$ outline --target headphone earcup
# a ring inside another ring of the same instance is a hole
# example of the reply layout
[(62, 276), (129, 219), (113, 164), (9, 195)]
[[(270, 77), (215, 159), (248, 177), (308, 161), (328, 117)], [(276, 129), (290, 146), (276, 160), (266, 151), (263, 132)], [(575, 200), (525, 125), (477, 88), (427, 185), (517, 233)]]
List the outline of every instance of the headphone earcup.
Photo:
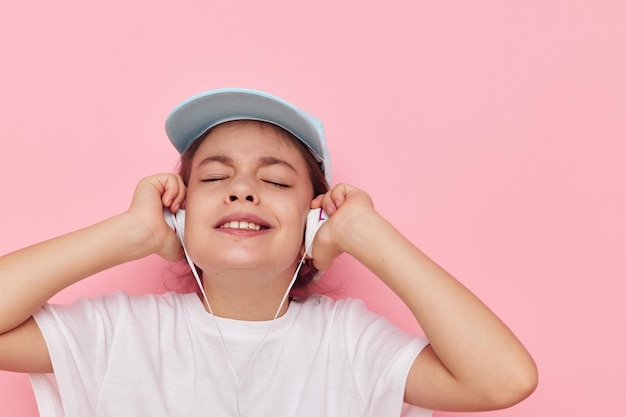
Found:
[(328, 219), (327, 212), (320, 208), (310, 210), (307, 219), (305, 230), (305, 248), (306, 254), (308, 258), (313, 258), (313, 253), (312, 248), (315, 235), (324, 222)]
[(173, 229), (181, 241), (184, 241), (185, 219), (185, 210), (181, 209), (175, 214), (174, 214), (166, 207), (163, 208), (165, 222)]
[(185, 218), (186, 214), (184, 209), (179, 209), (175, 216), (176, 224), (177, 224), (176, 231), (182, 243), (184, 240), (185, 222)]

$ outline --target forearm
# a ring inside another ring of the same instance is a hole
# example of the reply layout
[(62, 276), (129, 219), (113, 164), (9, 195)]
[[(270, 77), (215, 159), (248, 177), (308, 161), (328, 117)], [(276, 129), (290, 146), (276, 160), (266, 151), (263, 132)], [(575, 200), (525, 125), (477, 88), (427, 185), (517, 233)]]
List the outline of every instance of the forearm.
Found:
[(84, 278), (121, 263), (147, 255), (151, 250), (140, 243), (147, 241), (138, 235), (129, 216), (124, 214), (116, 216), (94, 225), (26, 248), (7, 255), (0, 258), (0, 334), (13, 329), (27, 319), (42, 305), (60, 290)]
[(484, 304), (460, 283), (407, 240), (390, 224), (377, 214), (370, 213), (361, 227), (351, 228), (346, 250), (384, 281), (409, 307), (427, 336), (435, 353), (456, 380), (467, 381), (474, 386), (484, 384), (506, 384), (518, 369), (528, 369), (533, 367), (532, 360), (524, 348), (510, 331)]

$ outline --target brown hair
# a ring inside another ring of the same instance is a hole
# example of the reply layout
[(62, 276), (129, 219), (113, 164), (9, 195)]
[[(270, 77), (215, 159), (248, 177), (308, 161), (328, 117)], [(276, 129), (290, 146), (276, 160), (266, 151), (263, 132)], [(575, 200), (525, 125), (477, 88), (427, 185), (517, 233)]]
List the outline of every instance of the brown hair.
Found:
[[(258, 122), (262, 127), (275, 130), (279, 134), (288, 136), (299, 150), (305, 161), (313, 188), (313, 193), (311, 199), (318, 195), (326, 193), (330, 188), (325, 176), (319, 164), (304, 143), (292, 134), (278, 126), (267, 122)], [(309, 294), (308, 290), (318, 272), (314, 265), (312, 259), (305, 259), (290, 294), (291, 298), (298, 299), (306, 298)], [(207, 131), (192, 143), (181, 155), (178, 167), (178, 171), (187, 186), (191, 173), (193, 158), (198, 148), (217, 126), (215, 126)], [(239, 120), (224, 123), (239, 123), (254, 122), (249, 120)], [(199, 271), (200, 277), (202, 274), (201, 269)]]

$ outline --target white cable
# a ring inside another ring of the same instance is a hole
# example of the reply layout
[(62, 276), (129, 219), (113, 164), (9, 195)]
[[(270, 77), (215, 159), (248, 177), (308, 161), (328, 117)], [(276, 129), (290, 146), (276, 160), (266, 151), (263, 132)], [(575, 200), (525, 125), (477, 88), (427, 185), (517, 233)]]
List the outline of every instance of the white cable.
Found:
[[(186, 259), (191, 269), (200, 290), (208, 311), (212, 317), (216, 328), (218, 332), (228, 365), (235, 379), (236, 385), (236, 395), (237, 415), (241, 417), (240, 410), (239, 395), (241, 386), (252, 364), (259, 352), (263, 344), (286, 301), (289, 293), (297, 278), (307, 253), (310, 249), (310, 247), (307, 248), (299, 261), (294, 274), (283, 296), (276, 312), (267, 329), (247, 365), (240, 379), (230, 358), (224, 337), (216, 317), (213, 312), (211, 307), (209, 301), (194, 263), (192, 262), (183, 239), (181, 240)], [(312, 241), (309, 245), (312, 246)]]

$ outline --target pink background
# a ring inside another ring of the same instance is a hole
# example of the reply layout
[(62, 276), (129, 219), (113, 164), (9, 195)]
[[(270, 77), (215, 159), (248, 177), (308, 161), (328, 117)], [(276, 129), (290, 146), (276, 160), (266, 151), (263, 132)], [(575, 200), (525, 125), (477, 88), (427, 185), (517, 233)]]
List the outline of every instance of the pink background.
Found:
[[(626, 275), (626, 80), (626, 9), (621, 1), (398, 1), (376, 2), (334, 1), (299, 2), (283, 0), (250, 1), (98, 1), (24, 2), (4, 0), (0, 8), (0, 106), (2, 138), (0, 157), (2, 254), (125, 211), (137, 181), (145, 175), (173, 169), (177, 155), (164, 136), (163, 123), (167, 112), (180, 100), (208, 88), (242, 86), (264, 89), (291, 100), (324, 120), (331, 150), (335, 181), (350, 182), (369, 191), (379, 210), (419, 246), (473, 290), (506, 321), (532, 352), (540, 369), (540, 386), (532, 397), (516, 407), (488, 414), (494, 416), (622, 415), (626, 407), (625, 310)], [(133, 292), (162, 291), (166, 264), (155, 257), (110, 270), (62, 292), (54, 301), (62, 302), (123, 287)], [(339, 281), (347, 294), (363, 297), (370, 306), (409, 330), (417, 329), (407, 311), (374, 277), (344, 256), (326, 279)], [(36, 405), (25, 375), (0, 373), (0, 415), (36, 417)]]

